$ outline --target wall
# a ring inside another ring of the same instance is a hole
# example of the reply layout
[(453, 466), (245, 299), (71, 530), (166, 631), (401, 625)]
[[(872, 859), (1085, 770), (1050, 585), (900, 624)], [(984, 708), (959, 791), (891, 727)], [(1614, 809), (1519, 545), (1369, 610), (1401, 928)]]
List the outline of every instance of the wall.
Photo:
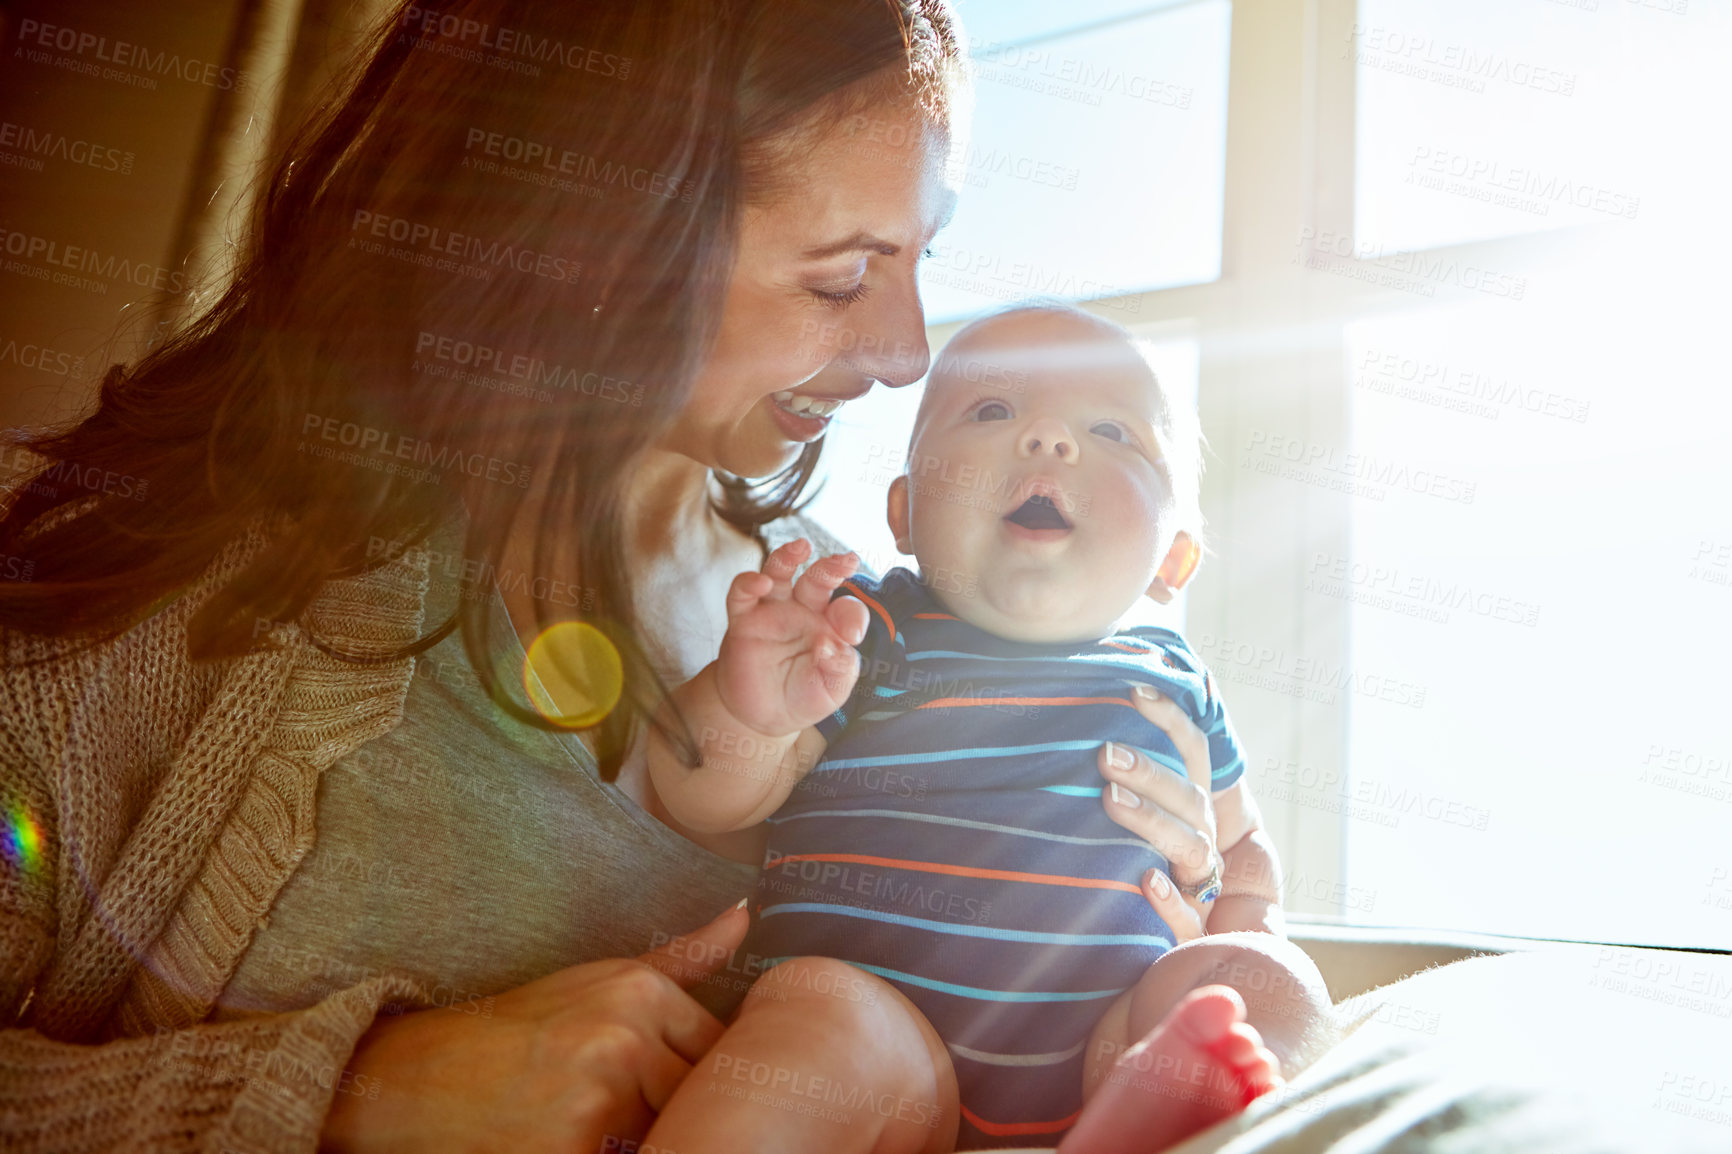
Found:
[(90, 410), (101, 373), (110, 363), (133, 359), (197, 303), (194, 285), (219, 286), (233, 242), (245, 225), (254, 178), (305, 114), (325, 100), (381, 6), (378, 0), (160, 0), (147, 5), (116, 0), (0, 2), (0, 283), (0, 428), (68, 421)]

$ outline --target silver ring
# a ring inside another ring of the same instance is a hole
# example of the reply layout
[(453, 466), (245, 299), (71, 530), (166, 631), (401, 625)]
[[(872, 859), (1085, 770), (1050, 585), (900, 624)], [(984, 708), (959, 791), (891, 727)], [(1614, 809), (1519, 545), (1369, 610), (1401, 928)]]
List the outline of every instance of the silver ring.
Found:
[(1213, 855), (1209, 874), (1201, 881), (1193, 885), (1183, 885), (1172, 879), (1175, 886), (1180, 893), (1201, 903), (1211, 902), (1220, 896), (1223, 887), (1221, 874), (1222, 860), (1217, 852)]

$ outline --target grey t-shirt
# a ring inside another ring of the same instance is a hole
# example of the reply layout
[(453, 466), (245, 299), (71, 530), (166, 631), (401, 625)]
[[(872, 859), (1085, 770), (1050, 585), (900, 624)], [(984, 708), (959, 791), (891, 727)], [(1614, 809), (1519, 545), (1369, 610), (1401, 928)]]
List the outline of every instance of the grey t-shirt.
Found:
[[(709, 853), (665, 826), (614, 785), (600, 781), (592, 755), (576, 736), (539, 730), (509, 718), (487, 697), (455, 632), (418, 659), (399, 727), (339, 760), (322, 777), (317, 795), (314, 846), (288, 881), (217, 1002), (216, 1019), (303, 1008), (375, 974), (396, 973), (418, 984), (425, 1002), (473, 1013), (491, 1012), (490, 997), (575, 963), (640, 954), (667, 938), (696, 929), (751, 892), (759, 870)], [(496, 589), (490, 593), (499, 680), (520, 695), (523, 652)], [(752, 982), (748, 965), (729, 959), (722, 972), (692, 992), (713, 1011), (726, 1012)], [(455, 595), (436, 580), (428, 599), (428, 621), (442, 620)], [(815, 529), (807, 523), (785, 520), (765, 532), (772, 545)], [(834, 541), (821, 536), (819, 552), (835, 551)]]

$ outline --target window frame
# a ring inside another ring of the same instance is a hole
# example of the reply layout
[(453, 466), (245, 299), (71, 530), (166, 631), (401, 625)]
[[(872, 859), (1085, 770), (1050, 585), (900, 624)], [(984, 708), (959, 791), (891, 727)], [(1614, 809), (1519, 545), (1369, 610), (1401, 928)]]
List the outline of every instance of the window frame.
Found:
[[(1354, 253), (1357, 67), (1351, 47), (1358, 18), (1358, 0), (1233, 0), (1229, 46), (1225, 195), (1219, 280), (1077, 303), (1111, 320), (1134, 316), (1139, 332), (1191, 328), (1199, 340), (1198, 414), (1211, 446), (1201, 492), (1212, 550), (1202, 578), (1188, 590), (1187, 636), (1258, 647), (1344, 669), (1351, 661), (1351, 604), (1304, 595), (1307, 558), (1317, 551), (1352, 556), (1352, 498), (1235, 467), (1252, 435), (1274, 432), (1326, 445), (1351, 443), (1353, 402), (1346, 329), (1354, 320), (1412, 308), (1412, 294), (1352, 277), (1313, 272), (1303, 265), (1303, 252), (1326, 243), (1334, 266), (1377, 266), (1340, 252)], [(1284, 866), (1284, 904), (1294, 921), (1367, 927), (1379, 925), (1348, 882), (1348, 817), (1305, 806), (1295, 797), (1257, 799)], [(1279, 693), (1245, 693), (1224, 677), (1222, 688), (1257, 769), (1270, 764), (1349, 766), (1350, 694), (1326, 705)], [(1567, 250), (1574, 229), (1408, 251), (1529, 276)], [(963, 325), (951, 321), (927, 328), (935, 352)], [(1468, 290), (1439, 284), (1438, 301), (1472, 296)]]

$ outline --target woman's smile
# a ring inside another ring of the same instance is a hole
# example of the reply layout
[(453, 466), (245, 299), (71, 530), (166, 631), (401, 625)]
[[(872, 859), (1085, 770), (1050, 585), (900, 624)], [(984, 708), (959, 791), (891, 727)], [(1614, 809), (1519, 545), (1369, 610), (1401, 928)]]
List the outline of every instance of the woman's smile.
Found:
[(795, 394), (791, 391), (784, 390), (772, 395), (775, 402), (787, 411), (795, 414), (818, 418), (831, 416), (845, 402), (838, 398), (819, 398)]
[(769, 397), (772, 417), (778, 428), (789, 441), (807, 443), (817, 440), (824, 434), (835, 411), (841, 407), (842, 401), (823, 401), (783, 391)]
[(773, 417), (789, 440), (805, 443), (822, 436), (835, 413), (846, 403), (865, 395), (870, 389), (870, 385), (846, 395), (828, 395), (800, 393), (793, 390), (780, 390), (772, 394), (769, 399)]

